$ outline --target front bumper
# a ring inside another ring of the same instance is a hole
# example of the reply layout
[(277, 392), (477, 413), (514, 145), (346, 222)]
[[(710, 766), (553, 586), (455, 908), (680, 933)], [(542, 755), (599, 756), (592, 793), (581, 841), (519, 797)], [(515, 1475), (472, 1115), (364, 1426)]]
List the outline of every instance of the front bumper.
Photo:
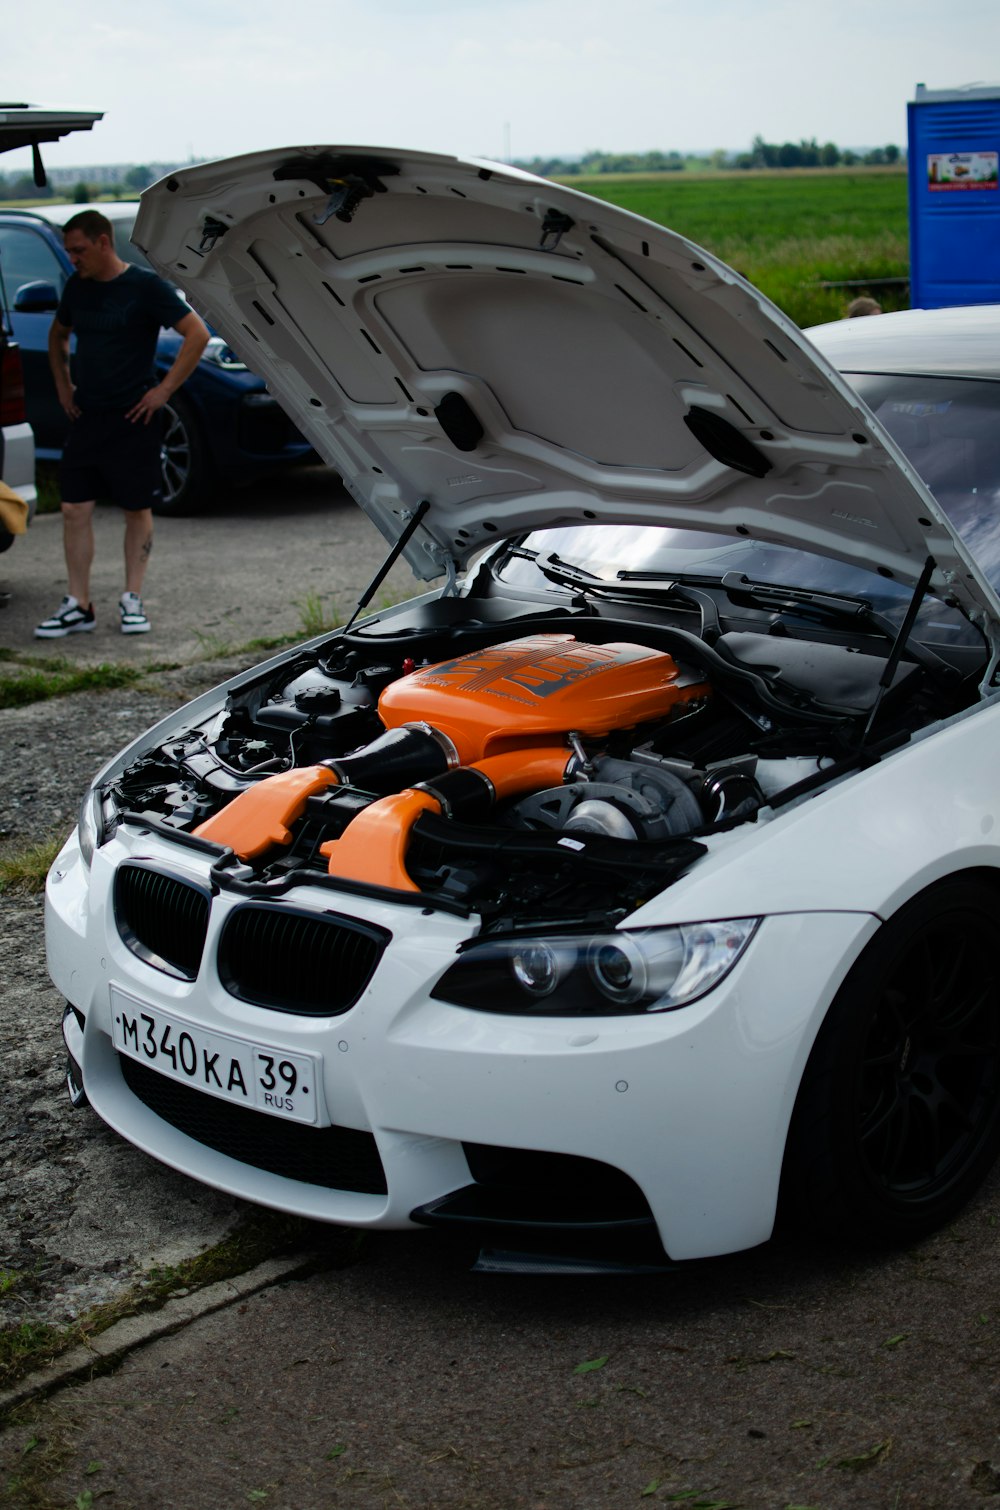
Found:
[[(212, 898), (205, 944), (195, 980), (180, 980), (145, 962), (126, 945), (114, 918), (115, 867), (136, 855), (207, 885), (209, 861), (142, 831), (121, 831), (98, 851), (88, 873), (74, 834), (56, 860), (47, 887), (46, 930), (50, 974), (77, 1013), (67, 1017), (67, 1040), (93, 1107), (108, 1124), (154, 1157), (212, 1186), (249, 1200), (310, 1218), (362, 1227), (408, 1228), (475, 1183), (484, 1150), (533, 1150), (618, 1171), (638, 1188), (668, 1256), (683, 1259), (735, 1251), (766, 1240), (773, 1226), (785, 1139), (798, 1084), (818, 1026), (842, 978), (878, 923), (866, 914), (838, 912), (768, 916), (742, 959), (718, 989), (688, 1008), (645, 1016), (584, 1019), (532, 1019), (471, 1011), (431, 999), (429, 992), (475, 927), (464, 918), (346, 895), (337, 908), (392, 936), (358, 1003), (338, 1016), (318, 1018), (240, 1001), (222, 986), (215, 965), (220, 931), (240, 899), (223, 891)], [(112, 1038), (112, 993), (201, 1030), (262, 1044), (321, 1062), (323, 1114), (319, 1126), (307, 1129), (255, 1111), (245, 1128), (222, 1101), (181, 1086), (117, 1053)], [(330, 910), (330, 891), (296, 891), (295, 906)], [(533, 1189), (532, 1204), (544, 1220), (545, 1190)], [(559, 1206), (558, 1160), (552, 1168), (554, 1212)]]

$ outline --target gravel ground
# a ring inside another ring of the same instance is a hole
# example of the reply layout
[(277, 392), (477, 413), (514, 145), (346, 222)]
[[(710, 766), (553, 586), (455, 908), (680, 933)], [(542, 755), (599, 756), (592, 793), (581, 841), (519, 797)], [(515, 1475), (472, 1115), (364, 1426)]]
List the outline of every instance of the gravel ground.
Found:
[[(241, 1205), (172, 1174), (123, 1142), (89, 1112), (72, 1114), (63, 1086), (62, 1001), (50, 983), (45, 966), (42, 896), (0, 895), (0, 929), (7, 945), (0, 997), (0, 1052), (3, 1064), (4, 1093), (0, 1135), (0, 1207), (3, 1211), (0, 1267), (18, 1275), (18, 1283), (0, 1298), (0, 1327), (28, 1320), (65, 1324), (96, 1303), (117, 1298), (150, 1264), (172, 1263), (218, 1241), (235, 1224)], [(0, 763), (0, 855), (15, 853), (40, 840), (69, 833), (86, 780), (115, 751), (181, 701), (239, 668), (217, 663), (200, 677), (190, 671), (160, 677), (150, 689), (79, 694), (2, 712), (3, 759)]]

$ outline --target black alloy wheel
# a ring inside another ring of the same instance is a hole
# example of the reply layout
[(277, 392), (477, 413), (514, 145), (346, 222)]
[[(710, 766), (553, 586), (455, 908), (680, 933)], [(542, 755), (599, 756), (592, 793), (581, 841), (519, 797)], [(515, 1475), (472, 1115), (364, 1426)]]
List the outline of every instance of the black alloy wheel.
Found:
[(196, 511), (207, 488), (208, 468), (204, 446), (193, 411), (183, 398), (175, 396), (163, 408), (163, 430), (161, 441), (162, 497), (154, 511), (161, 515), (183, 515)]
[(852, 1241), (901, 1242), (924, 1236), (955, 1215), (983, 1181), (1000, 1151), (1000, 902), (990, 887), (957, 879), (932, 888), (885, 924), (847, 977), (820, 1031), (799, 1090), (784, 1171), (785, 1194), (812, 1226)]

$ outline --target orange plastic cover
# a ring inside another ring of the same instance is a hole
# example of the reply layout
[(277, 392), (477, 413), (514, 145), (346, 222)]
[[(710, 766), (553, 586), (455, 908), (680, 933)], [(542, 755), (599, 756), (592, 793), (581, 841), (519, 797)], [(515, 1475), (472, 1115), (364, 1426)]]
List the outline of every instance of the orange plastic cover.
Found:
[(519, 639), (418, 670), (391, 683), (379, 698), (379, 714), (389, 728), (413, 722), (427, 722), (453, 740), (462, 764), (570, 731), (594, 737), (668, 715), (679, 703), (709, 694), (709, 685), (683, 672), (669, 654), (627, 643), (589, 644), (567, 635), (551, 634)]

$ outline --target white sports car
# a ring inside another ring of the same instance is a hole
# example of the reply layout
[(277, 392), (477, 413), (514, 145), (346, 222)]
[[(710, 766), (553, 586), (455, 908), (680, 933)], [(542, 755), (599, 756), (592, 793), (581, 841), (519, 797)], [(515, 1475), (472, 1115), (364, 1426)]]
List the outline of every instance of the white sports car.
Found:
[[(919, 1236), (951, 1216), (982, 1182), (1000, 1147), (1000, 817), (998, 661), (996, 311), (943, 312), (954, 329), (940, 387), (920, 387), (921, 316), (882, 316), (816, 332), (832, 363), (738, 275), (680, 237), (620, 210), (506, 167), (402, 150), (308, 147), (264, 152), (179, 172), (144, 195), (135, 240), (274, 391), (392, 545), (433, 589), (392, 609), (358, 613), (346, 628), (284, 653), (172, 714), (100, 771), (47, 884), (48, 965), (65, 998), (70, 1093), (136, 1145), (195, 1178), (263, 1205), (354, 1227), (454, 1226), (497, 1254), (539, 1254), (569, 1265), (649, 1265), (739, 1250), (769, 1237), (780, 1206), (840, 1234), (890, 1242)], [(898, 320), (914, 365), (868, 359)], [(881, 422), (831, 363), (856, 373)]]

